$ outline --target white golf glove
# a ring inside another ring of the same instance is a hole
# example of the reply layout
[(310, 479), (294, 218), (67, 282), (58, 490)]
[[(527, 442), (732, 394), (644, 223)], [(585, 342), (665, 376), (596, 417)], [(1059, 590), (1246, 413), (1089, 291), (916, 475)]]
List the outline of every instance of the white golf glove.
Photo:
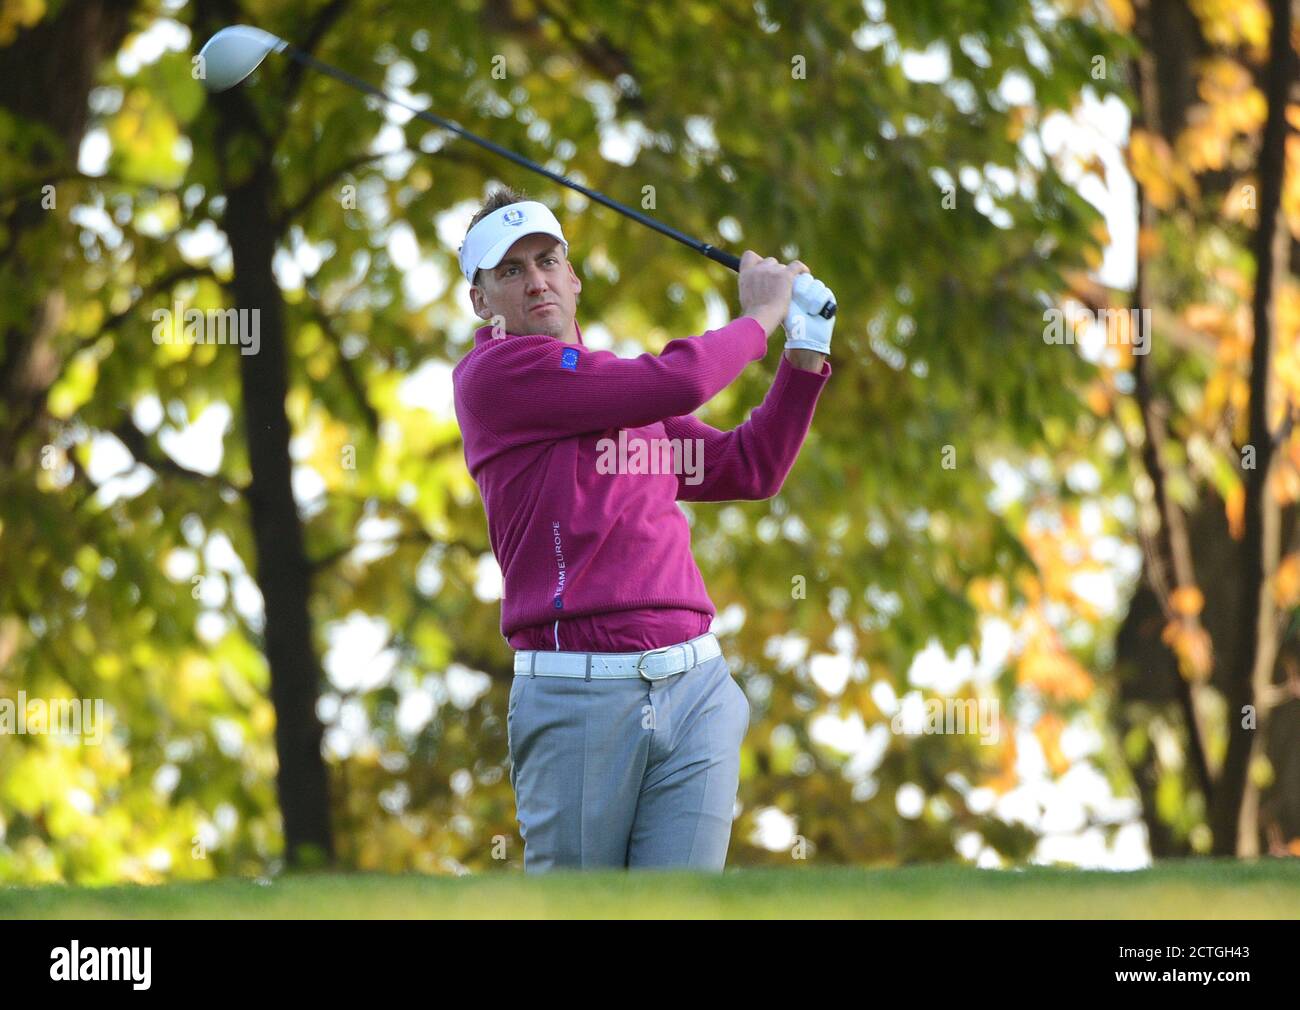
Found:
[(828, 287), (810, 274), (799, 274), (795, 280), (790, 306), (783, 323), (787, 336), (786, 349), (806, 349), (829, 355), (835, 317), (825, 318), (818, 314), (827, 301), (835, 302), (834, 295)]

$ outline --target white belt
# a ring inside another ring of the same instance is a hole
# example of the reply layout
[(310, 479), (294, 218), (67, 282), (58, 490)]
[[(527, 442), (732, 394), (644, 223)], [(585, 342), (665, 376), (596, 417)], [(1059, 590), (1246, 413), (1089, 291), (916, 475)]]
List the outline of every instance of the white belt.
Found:
[(645, 652), (617, 653), (526, 650), (516, 652), (514, 659), (514, 676), (554, 676), (590, 679), (643, 678), (654, 681), (691, 669), (698, 664), (721, 655), (722, 651), (714, 633), (710, 632), (682, 643)]

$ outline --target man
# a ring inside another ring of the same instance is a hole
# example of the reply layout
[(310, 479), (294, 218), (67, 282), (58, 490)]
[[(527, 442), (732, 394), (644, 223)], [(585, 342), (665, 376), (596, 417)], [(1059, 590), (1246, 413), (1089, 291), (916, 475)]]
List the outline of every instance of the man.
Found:
[[(794, 278), (809, 268), (745, 252), (738, 277), (742, 316), (719, 329), (669, 342), (662, 354), (627, 359), (585, 347), (575, 316), (582, 284), (571, 264), (561, 226), (547, 207), (508, 190), (494, 192), (472, 222), (459, 254), (476, 315), (490, 323), (475, 331), (474, 346), (453, 370), (454, 399), (468, 466), (483, 496), (492, 548), (504, 575), (501, 630), (517, 654), (506, 719), (511, 772), (527, 872), (586, 867), (723, 869), (738, 786), (740, 747), (749, 722), (749, 705), (709, 629), (715, 610), (690, 551), (690, 530), (677, 501), (762, 500), (778, 492), (807, 433), (819, 394), (831, 373), (827, 357), (832, 323), (791, 302)], [(766, 351), (768, 337), (783, 323), (790, 337), (768, 396), (746, 423), (727, 433), (690, 416)], [(664, 456), (676, 454), (670, 465), (646, 466), (646, 446)], [(818, 282), (808, 300), (820, 306), (831, 292)], [(690, 455), (703, 464), (684, 472), (683, 457)]]

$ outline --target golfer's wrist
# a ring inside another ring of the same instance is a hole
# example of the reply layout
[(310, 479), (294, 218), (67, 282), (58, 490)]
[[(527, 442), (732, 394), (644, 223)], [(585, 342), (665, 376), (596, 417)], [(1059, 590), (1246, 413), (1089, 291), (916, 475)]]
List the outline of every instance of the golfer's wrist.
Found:
[(820, 374), (823, 370), (826, 358), (826, 354), (808, 349), (794, 348), (787, 347), (784, 351), (784, 356), (795, 368)]
[(766, 336), (770, 337), (782, 324), (785, 314), (784, 310), (770, 309), (761, 307), (744, 313), (749, 317), (755, 319), (764, 329)]

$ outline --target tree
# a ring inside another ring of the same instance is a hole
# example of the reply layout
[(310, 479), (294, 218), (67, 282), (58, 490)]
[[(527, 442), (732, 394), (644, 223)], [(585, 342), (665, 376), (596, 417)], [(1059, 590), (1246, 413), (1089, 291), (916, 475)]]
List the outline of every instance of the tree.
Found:
[[(1161, 856), (1208, 850), (1220, 855), (1256, 855), (1262, 845), (1280, 854), (1300, 824), (1296, 775), (1273, 772), (1296, 767), (1295, 635), (1290, 622), (1296, 600), (1280, 550), (1296, 550), (1289, 359), (1296, 335), (1291, 305), (1297, 221), (1292, 205), (1294, 140), (1286, 138), (1296, 73), (1290, 4), (1249, 4), (1232, 14), (1179, 4), (1137, 4), (1134, 28), (1143, 50), (1136, 63), (1139, 110), (1128, 150), (1140, 191), (1139, 281), (1134, 304), (1157, 312), (1156, 354), (1132, 359), (1133, 388), (1142, 427), (1141, 464), (1153, 493), (1143, 578), (1115, 645), (1121, 684), (1120, 729), (1132, 747), (1153, 852)], [(1158, 759), (1147, 729), (1173, 701), (1181, 769)]]
[[(1064, 726), (1096, 705), (1097, 652), (1077, 647), (1058, 618), (1082, 501), (1061, 476), (1079, 459), (1096, 459), (1095, 367), (1044, 338), (1044, 313), (1101, 255), (1097, 214), (1042, 151), (1045, 124), (1084, 93), (1120, 94), (1123, 82), (1092, 71), (1124, 46), (1098, 10), (958, 3), (788, 5), (733, 3), (630, 10), (592, 3), (437, 7), (328, 1), (311, 8), (200, 3), (181, 11), (183, 44), (102, 66), (91, 105), (111, 151), (103, 177), (81, 180), (61, 219), (77, 238), (56, 248), (73, 266), (41, 281), (73, 306), (53, 336), (58, 368), (41, 397), (52, 429), (21, 434), (15, 452), (53, 451), (51, 469), (6, 468), (0, 535), (11, 577), (0, 581), (8, 682), (107, 697), (116, 713), (116, 764), (88, 749), (59, 755), (62, 780), (90, 781), (90, 813), (55, 790), (7, 797), (23, 847), (0, 851), (8, 875), (101, 879), (261, 871), (281, 856), (301, 866), (304, 844), (351, 867), (436, 871), (497, 864), (497, 839), (513, 836), (502, 720), (511, 661), (499, 634), (484, 516), (452, 421), (410, 401), (467, 350), (471, 327), (454, 267), (455, 228), (498, 178), (552, 201), (561, 196), (507, 165), (288, 62), (267, 61), (250, 87), (210, 101), (192, 75), (192, 55), (216, 26), (253, 20), (362, 77), (413, 91), (416, 100), (712, 242), (805, 259), (841, 298), (834, 371), (808, 445), (781, 493), (770, 501), (688, 507), (696, 551), (726, 628), (729, 653), (756, 706), (746, 747), (735, 860), (785, 861), (747, 836), (768, 807), (789, 813), (810, 859), (841, 862), (952, 859), (964, 835), (1010, 861), (1032, 852), (1036, 833), (992, 808), (985, 795), (1014, 786), (1020, 709), (1060, 775)], [(734, 278), (579, 198), (563, 195), (561, 210), (584, 280), (584, 334), (600, 320), (618, 351), (640, 351), (702, 329), (717, 298), (734, 305)], [(996, 700), (1007, 715), (996, 743), (970, 732), (912, 737), (889, 729), (905, 697), (947, 700), (908, 677), (918, 651), (969, 647), (992, 617), (1019, 637), (989, 683), (963, 685), (960, 698)], [(260, 309), (260, 352), (153, 340), (150, 319), (178, 301), (187, 309)], [(372, 682), (329, 667), (332, 640), (376, 627), (389, 663)], [(765, 360), (701, 412), (713, 425), (733, 427), (766, 391), (775, 362)], [(821, 714), (854, 715), (881, 745), (868, 768), (817, 737)], [(223, 416), (220, 457), (202, 469), (170, 453), (178, 431)], [(1007, 467), (1034, 475), (1028, 501), (989, 506)], [(839, 692), (818, 686), (814, 665), (839, 653), (850, 675)], [(134, 485), (91, 472), (114, 449), (131, 461)], [(30, 782), (52, 749), (33, 745), (8, 770)], [(109, 847), (88, 854), (91, 820), (121, 824)], [(898, 794), (915, 787), (925, 800), (918, 816), (898, 814)], [(808, 639), (803, 656), (772, 658), (792, 638)], [(1060, 531), (1036, 525), (1045, 508), (1065, 515)], [(209, 835), (211, 858), (186, 858)]]

